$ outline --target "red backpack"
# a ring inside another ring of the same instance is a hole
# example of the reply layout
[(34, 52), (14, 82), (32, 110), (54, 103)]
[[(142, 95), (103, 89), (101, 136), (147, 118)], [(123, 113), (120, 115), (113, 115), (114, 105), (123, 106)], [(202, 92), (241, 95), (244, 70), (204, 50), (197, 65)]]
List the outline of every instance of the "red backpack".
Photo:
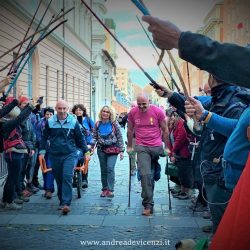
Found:
[(8, 135), (10, 136), (6, 139), (4, 139), (3, 143), (4, 151), (6, 151), (8, 149), (13, 147), (18, 148), (22, 148), (22, 149), (26, 148), (25, 144), (22, 139), (21, 133), (16, 129), (18, 128), (16, 128)]

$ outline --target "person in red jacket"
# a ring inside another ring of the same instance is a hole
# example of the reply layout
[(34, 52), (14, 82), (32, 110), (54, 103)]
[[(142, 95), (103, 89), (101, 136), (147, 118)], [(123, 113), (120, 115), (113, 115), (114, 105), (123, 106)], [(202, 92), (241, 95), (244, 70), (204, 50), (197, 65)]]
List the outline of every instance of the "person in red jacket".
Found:
[(169, 126), (169, 134), (168, 147), (170, 151), (169, 156), (171, 161), (176, 165), (178, 170), (178, 174), (181, 186), (181, 190), (176, 194), (172, 196), (181, 199), (186, 199), (190, 198), (189, 192), (193, 185), (193, 171), (190, 158), (190, 153), (188, 148), (189, 144), (188, 136), (184, 126), (184, 122), (182, 118), (174, 111), (170, 115), (169, 123), (172, 126)]

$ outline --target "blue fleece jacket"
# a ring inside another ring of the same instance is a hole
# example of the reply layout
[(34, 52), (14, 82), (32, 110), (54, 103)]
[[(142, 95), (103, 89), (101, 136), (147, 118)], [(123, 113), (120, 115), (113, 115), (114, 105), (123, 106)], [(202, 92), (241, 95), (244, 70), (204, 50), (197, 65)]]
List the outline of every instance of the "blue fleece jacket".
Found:
[(213, 113), (211, 118), (207, 125), (209, 128), (213, 129), (217, 132), (220, 133), (229, 138), (225, 147), (224, 152), (223, 158), (228, 163), (224, 171), (224, 175), (227, 188), (232, 188), (236, 185), (244, 167), (246, 163), (250, 149), (250, 142), (247, 137), (247, 129), (250, 124), (250, 107), (248, 107), (241, 116), (239, 120), (231, 119), (223, 117)]

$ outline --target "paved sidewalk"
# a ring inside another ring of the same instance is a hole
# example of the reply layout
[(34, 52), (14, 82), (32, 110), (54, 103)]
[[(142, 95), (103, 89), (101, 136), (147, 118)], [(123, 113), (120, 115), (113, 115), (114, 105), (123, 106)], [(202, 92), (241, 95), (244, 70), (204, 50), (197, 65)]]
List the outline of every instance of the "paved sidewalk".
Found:
[[(132, 176), (131, 206), (128, 208), (128, 183), (129, 179), (128, 162), (128, 155), (123, 161), (117, 160), (116, 170), (115, 197), (112, 199), (100, 197), (101, 187), (99, 162), (96, 155), (92, 158), (89, 170), (89, 188), (83, 192), (83, 198), (77, 199), (76, 191), (74, 188), (74, 196), (71, 207), (71, 212), (66, 216), (61, 215), (57, 209), (58, 205), (58, 200), (55, 193), (50, 201), (43, 197), (43, 191), (41, 191), (31, 197), (30, 202), (24, 204), (22, 210), (18, 211), (8, 211), (4, 209), (0, 209), (0, 249), (62, 249), (79, 249), (79, 247), (84, 247), (88, 249), (110, 249), (110, 247), (119, 247), (118, 241), (123, 241), (119, 244), (127, 244), (127, 246), (119, 246), (123, 249), (134, 249), (139, 248), (156, 249), (174, 249), (174, 245), (179, 239), (188, 238), (198, 239), (209, 236), (201, 232), (201, 226), (209, 224), (209, 221), (202, 219), (199, 213), (193, 214), (191, 210), (187, 208), (191, 201), (181, 201), (171, 197), (172, 203), (172, 211), (169, 210), (167, 187), (167, 179), (164, 173), (165, 163), (166, 159), (162, 158), (160, 161), (162, 166), (162, 178), (156, 183), (155, 190), (155, 199), (154, 215), (150, 217), (145, 217), (141, 215), (142, 209), (140, 193), (141, 189), (136, 176)], [(143, 245), (143, 241), (150, 241), (157, 240), (159, 244), (154, 246), (147, 246)], [(109, 241), (110, 246), (97, 246), (103, 241)], [(83, 240), (92, 241), (97, 241), (97, 243), (90, 242), (86, 243)], [(132, 241), (136, 241), (136, 245), (132, 245)], [(83, 245), (90, 244), (90, 246)]]

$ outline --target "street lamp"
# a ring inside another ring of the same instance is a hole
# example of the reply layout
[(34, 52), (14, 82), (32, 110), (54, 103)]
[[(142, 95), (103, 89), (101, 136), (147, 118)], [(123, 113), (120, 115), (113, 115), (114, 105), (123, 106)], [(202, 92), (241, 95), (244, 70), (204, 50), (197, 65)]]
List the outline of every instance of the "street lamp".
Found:
[(107, 79), (109, 74), (107, 70), (104, 70), (106, 71), (102, 74), (104, 74), (105, 86), (104, 95), (105, 93), (105, 106), (106, 104), (106, 98), (107, 100), (106, 91), (106, 85)]
[(112, 104), (113, 90), (114, 79), (112, 76), (110, 80), (111, 90), (111, 106)]

